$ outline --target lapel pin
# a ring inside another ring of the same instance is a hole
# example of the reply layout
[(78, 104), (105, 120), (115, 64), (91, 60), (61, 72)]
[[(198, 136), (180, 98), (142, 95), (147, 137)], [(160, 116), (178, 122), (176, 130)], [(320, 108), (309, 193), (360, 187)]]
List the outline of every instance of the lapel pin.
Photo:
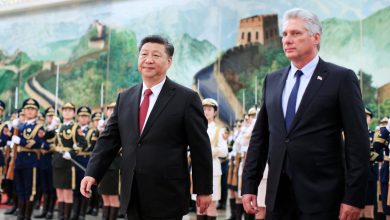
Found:
[(324, 79), (320, 76), (317, 76), (317, 80), (322, 80)]

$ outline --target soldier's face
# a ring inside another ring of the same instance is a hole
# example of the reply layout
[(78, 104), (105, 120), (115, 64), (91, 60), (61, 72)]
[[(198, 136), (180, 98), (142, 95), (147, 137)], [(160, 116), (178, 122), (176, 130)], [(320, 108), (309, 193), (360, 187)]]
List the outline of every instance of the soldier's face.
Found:
[(82, 115), (78, 117), (78, 120), (81, 125), (87, 125), (89, 122), (89, 116)]
[(75, 112), (74, 110), (69, 108), (64, 108), (66, 109), (62, 109), (62, 112), (64, 120), (72, 120), (74, 117)]
[(46, 116), (46, 121), (49, 125), (52, 121), (53, 119), (53, 116), (49, 115), (51, 116)]
[(97, 128), (99, 123), (99, 120), (93, 120), (93, 124), (94, 128)]
[(214, 107), (208, 106), (203, 106), (204, 114), (207, 120), (209, 121), (213, 121), (216, 115), (216, 111), (215, 111)]
[(3, 115), (3, 111), (5, 110), (1, 109), (0, 110), (0, 117), (4, 116)]
[(108, 108), (106, 112), (107, 119), (108, 117), (109, 119), (112, 114), (114, 109), (112, 108)]
[(37, 109), (33, 108), (25, 108), (24, 111), (26, 119), (29, 120), (36, 118), (37, 114)]
[(172, 62), (172, 58), (166, 53), (165, 47), (163, 44), (153, 43), (145, 43), (141, 48), (138, 59), (138, 69), (142, 76), (143, 80), (148, 80), (155, 81), (164, 78), (166, 75), (166, 73), (170, 66)]

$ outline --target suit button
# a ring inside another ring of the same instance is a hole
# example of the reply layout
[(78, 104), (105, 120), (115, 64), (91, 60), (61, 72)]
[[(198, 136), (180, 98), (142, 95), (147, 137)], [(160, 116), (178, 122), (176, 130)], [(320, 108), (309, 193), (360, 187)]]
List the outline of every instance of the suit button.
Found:
[(289, 137), (288, 139), (287, 137), (285, 140), (285, 143), (289, 143), (290, 141)]

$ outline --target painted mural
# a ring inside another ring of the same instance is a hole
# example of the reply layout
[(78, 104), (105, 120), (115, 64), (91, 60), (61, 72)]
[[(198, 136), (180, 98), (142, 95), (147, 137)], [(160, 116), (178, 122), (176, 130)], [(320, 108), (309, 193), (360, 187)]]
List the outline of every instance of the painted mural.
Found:
[[(116, 1), (86, 1), (82, 3), (62, 4), (51, 7), (38, 7), (11, 12), (0, 8), (0, 98), (15, 107), (16, 89), (18, 94), (17, 106), (27, 97), (34, 97), (45, 107), (69, 100), (77, 105), (89, 105), (97, 110), (103, 104), (114, 101), (118, 92), (142, 81), (137, 70), (138, 42), (145, 36), (152, 34), (161, 34), (169, 38), (175, 46), (173, 64), (167, 76), (175, 81), (199, 91), (200, 95), (217, 99), (221, 106), (220, 117), (226, 124), (231, 124), (249, 108), (260, 103), (262, 82), (265, 75), (289, 64), (283, 53), (280, 37), (283, 13), (290, 8), (299, 7), (311, 10), (318, 14), (323, 24), (323, 30), (320, 55), (323, 59), (353, 69), (360, 77), (364, 100), (380, 117), (390, 113), (390, 89), (386, 90), (379, 97), (378, 88), (389, 84), (390, 51), (390, 0), (377, 1), (333, 0), (326, 1), (310, 0), (275, 1), (243, 0), (128, 0)], [(57, 73), (59, 82), (56, 88)]]

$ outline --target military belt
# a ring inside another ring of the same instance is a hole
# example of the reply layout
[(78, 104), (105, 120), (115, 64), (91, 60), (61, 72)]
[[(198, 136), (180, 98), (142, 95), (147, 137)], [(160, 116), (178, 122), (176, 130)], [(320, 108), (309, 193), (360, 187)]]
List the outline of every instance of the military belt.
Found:
[(64, 147), (60, 146), (56, 146), (55, 148), (54, 146), (54, 151), (62, 153), (63, 152), (68, 152), (72, 150), (72, 148)]
[(17, 152), (24, 152), (37, 153), (38, 150), (36, 149), (32, 149), (20, 146), (17, 147)]
[(92, 152), (79, 152), (78, 151), (77, 156), (91, 156), (92, 154)]

